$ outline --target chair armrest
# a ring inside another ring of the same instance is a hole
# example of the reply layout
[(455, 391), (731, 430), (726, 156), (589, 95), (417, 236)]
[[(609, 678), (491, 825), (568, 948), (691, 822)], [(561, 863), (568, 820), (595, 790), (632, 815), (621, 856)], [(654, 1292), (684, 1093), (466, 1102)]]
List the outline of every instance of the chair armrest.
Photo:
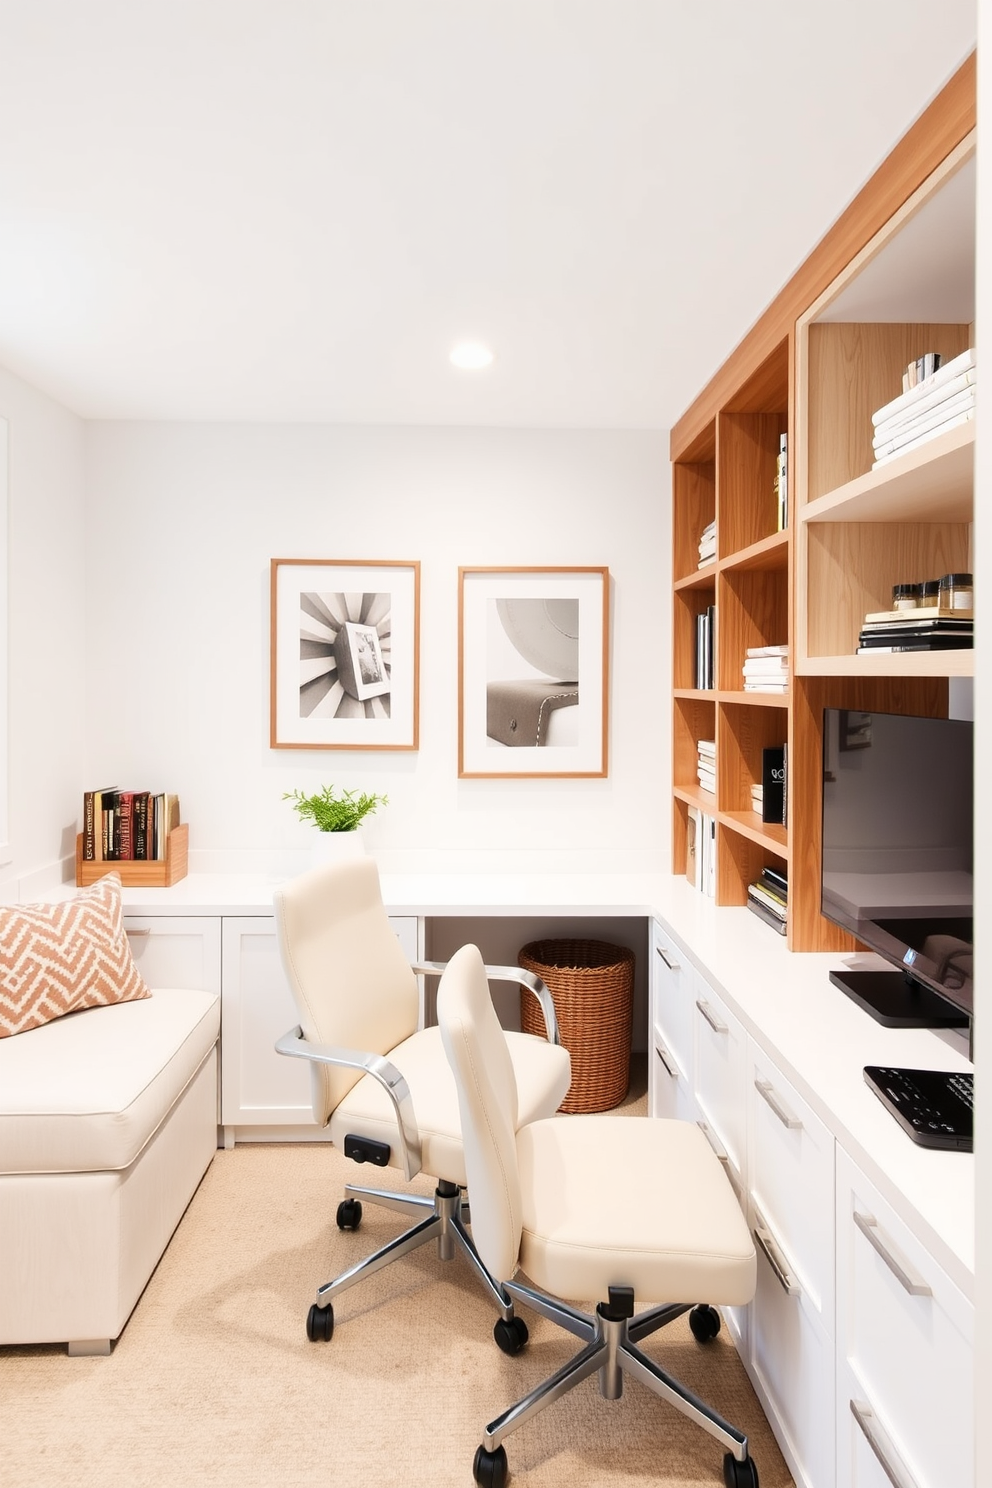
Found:
[(421, 1171), (422, 1148), (410, 1090), (404, 1076), (387, 1058), (373, 1053), (312, 1043), (304, 1038), (301, 1027), (297, 1027), (278, 1039), (274, 1047), (279, 1054), (337, 1067), (359, 1069), (373, 1077), (384, 1089), (392, 1102), (397, 1122), (400, 1153), (406, 1179), (411, 1179)]
[[(551, 992), (541, 978), (535, 974), (518, 966), (498, 966), (486, 965), (484, 969), (488, 979), (516, 982), (532, 993), (539, 1002), (544, 1020), (547, 1042), (560, 1045), (561, 1040)], [(447, 963), (435, 962), (414, 963), (412, 969), (415, 974), (439, 975), (444, 972)]]

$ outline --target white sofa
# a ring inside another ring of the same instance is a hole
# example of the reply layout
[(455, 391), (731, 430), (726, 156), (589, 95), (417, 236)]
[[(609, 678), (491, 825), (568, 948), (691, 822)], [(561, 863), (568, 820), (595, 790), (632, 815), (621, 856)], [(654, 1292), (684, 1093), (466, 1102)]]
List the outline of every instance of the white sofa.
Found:
[(157, 989), (149, 998), (72, 1013), (0, 1041), (0, 1344), (67, 1342), (69, 1354), (109, 1353), (168, 1243), (217, 1147), (219, 1001), (211, 992)]

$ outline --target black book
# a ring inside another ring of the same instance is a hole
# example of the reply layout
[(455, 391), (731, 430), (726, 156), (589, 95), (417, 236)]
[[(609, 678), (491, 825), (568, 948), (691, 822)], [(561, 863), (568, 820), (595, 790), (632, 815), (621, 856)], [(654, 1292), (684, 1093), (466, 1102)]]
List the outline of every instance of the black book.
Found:
[(770, 865), (764, 865), (758, 880), (764, 882), (769, 887), (779, 892), (786, 898), (788, 891), (788, 882), (787, 871)]
[(772, 824), (784, 824), (786, 800), (785, 793), (785, 745), (765, 748), (762, 751), (762, 822)]
[(749, 897), (747, 901), (747, 908), (778, 933), (782, 935), (787, 934), (787, 925), (785, 920), (780, 918), (772, 911), (754, 899)]
[(860, 653), (883, 652), (931, 652), (949, 649), (973, 649), (973, 635), (963, 636), (937, 636), (927, 639), (922, 637), (914, 639), (903, 637), (859, 637), (859, 649)]

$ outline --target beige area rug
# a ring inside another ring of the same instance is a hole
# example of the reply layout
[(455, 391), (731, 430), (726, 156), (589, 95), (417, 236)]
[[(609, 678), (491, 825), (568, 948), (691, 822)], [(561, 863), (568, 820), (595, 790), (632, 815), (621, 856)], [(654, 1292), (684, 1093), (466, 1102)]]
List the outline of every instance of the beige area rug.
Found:
[[(441, 1264), (431, 1244), (339, 1298), (331, 1343), (308, 1343), (303, 1324), (316, 1287), (396, 1233), (400, 1217), (367, 1204), (359, 1232), (339, 1233), (333, 1218), (344, 1182), (367, 1175), (325, 1145), (247, 1145), (218, 1153), (110, 1358), (71, 1359), (58, 1347), (0, 1347), (0, 1480), (6, 1488), (162, 1488), (188, 1484), (225, 1488), (473, 1488), (472, 1461), (484, 1424), (574, 1353), (578, 1342), (530, 1313), (531, 1343), (515, 1360), (502, 1355), (492, 1340), (493, 1310), (461, 1260)], [(675, 1488), (722, 1484), (722, 1447), (632, 1381), (619, 1401), (603, 1400), (594, 1377), (516, 1433), (507, 1443), (511, 1480), (519, 1488)], [(706, 1348), (696, 1344), (682, 1319), (645, 1342), (645, 1349), (749, 1436), (763, 1488), (785, 1488), (793, 1483), (726, 1332)], [(375, 1172), (369, 1182), (401, 1187), (399, 1175)], [(644, 1108), (633, 1098), (618, 1115)]]

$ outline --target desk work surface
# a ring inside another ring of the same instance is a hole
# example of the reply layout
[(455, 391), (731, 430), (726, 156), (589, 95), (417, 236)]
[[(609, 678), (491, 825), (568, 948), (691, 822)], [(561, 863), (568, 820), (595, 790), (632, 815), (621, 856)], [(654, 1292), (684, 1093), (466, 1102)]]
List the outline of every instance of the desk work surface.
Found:
[[(872, 1064), (955, 1070), (971, 1069), (965, 1040), (956, 1032), (882, 1028), (829, 981), (829, 972), (850, 960), (844, 953), (795, 953), (745, 908), (718, 908), (679, 876), (660, 873), (382, 873), (383, 898), (390, 914), (423, 917), (509, 918), (604, 917), (657, 919), (701, 976), (727, 1003), (730, 1009), (907, 1223), (917, 1231), (958, 1287), (971, 1297), (974, 1285), (974, 1162), (971, 1154), (920, 1149), (906, 1136), (863, 1081), (863, 1066)], [(170, 889), (125, 889), (125, 914), (136, 919), (166, 915), (270, 916), (277, 876), (193, 873)], [(884, 966), (880, 958), (864, 955), (858, 964)]]

